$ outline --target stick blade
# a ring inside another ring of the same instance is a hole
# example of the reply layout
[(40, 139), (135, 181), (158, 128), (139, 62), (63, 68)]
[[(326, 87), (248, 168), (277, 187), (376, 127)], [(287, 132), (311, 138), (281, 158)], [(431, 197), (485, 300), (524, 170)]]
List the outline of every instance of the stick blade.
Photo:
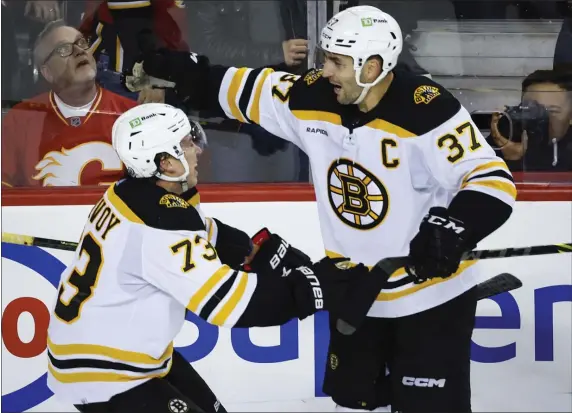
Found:
[(502, 273), (492, 278), (477, 285), (477, 299), (480, 300), (494, 296), (502, 293), (511, 291), (519, 288), (523, 285), (522, 281), (513, 275), (508, 273)]

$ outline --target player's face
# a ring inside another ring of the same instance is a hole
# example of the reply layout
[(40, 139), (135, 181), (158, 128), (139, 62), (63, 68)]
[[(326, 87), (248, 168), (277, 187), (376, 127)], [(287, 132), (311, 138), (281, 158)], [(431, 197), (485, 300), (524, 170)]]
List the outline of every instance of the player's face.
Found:
[(557, 85), (552, 83), (542, 83), (529, 86), (523, 96), (523, 100), (534, 100), (546, 107), (549, 113), (549, 135), (551, 139), (554, 138), (558, 139), (564, 136), (568, 130), (572, 117), (572, 99), (571, 92), (568, 92)]
[(91, 53), (87, 48), (88, 44), (79, 31), (72, 27), (65, 26), (55, 29), (44, 41), (45, 59), (42, 69), (42, 73), (49, 83), (62, 88), (94, 82), (96, 75), (96, 63)]
[(328, 79), (334, 87), (334, 93), (336, 94), (337, 100), (340, 104), (352, 104), (359, 96), (362, 90), (362, 89), (357, 83), (355, 77), (355, 71), (353, 67), (353, 60), (351, 57), (327, 52), (325, 54), (323, 65), (323, 77)]
[[(187, 183), (189, 187), (195, 187), (198, 181), (198, 156), (202, 153), (202, 149), (196, 144), (195, 144), (190, 136), (186, 136), (181, 142), (181, 146), (184, 152), (186, 161), (187, 161), (189, 168), (189, 174), (187, 178)], [(184, 168), (181, 172), (181, 175), (184, 171)]]

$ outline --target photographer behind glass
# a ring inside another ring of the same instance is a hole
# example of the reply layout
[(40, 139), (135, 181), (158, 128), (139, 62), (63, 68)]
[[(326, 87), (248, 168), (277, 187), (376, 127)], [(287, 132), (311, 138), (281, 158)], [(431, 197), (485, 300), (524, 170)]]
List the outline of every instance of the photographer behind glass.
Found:
[(525, 78), (522, 84), (522, 96), (520, 105), (506, 107), (505, 113), (493, 113), (491, 124), (491, 134), (487, 140), (505, 160), (511, 170), (565, 172), (572, 171), (572, 71), (537, 70)]

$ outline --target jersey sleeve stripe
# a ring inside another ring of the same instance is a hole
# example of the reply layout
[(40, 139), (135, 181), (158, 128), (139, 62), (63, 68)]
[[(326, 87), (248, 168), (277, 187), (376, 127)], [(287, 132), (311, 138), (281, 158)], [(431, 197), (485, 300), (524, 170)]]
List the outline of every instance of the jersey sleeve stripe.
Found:
[(84, 382), (123, 382), (146, 379), (159, 378), (166, 376), (169, 372), (173, 362), (170, 359), (168, 368), (161, 372), (145, 375), (133, 375), (110, 372), (87, 372), (61, 373), (55, 370), (53, 366), (48, 362), (48, 368), (51, 375), (59, 382), (72, 384)]
[(156, 370), (162, 370), (168, 367), (170, 359), (164, 361), (161, 365), (153, 367), (141, 367), (119, 362), (106, 360), (84, 358), (62, 359), (56, 359), (48, 350), (48, 358), (53, 367), (59, 370), (79, 369), (115, 370), (146, 374), (158, 372)]
[(218, 235), (218, 228), (216, 223), (212, 218), (208, 217), (206, 218), (207, 238), (207, 239), (211, 244), (216, 245), (216, 243)]
[(230, 82), (230, 85), (227, 94), (227, 103), (231, 113), (234, 118), (243, 123), (247, 123), (247, 122), (240, 110), (238, 106), (237, 101), (241, 87), (244, 77), (249, 69), (247, 68), (239, 68), (234, 74)]
[(236, 280), (239, 271), (234, 271), (233, 273), (218, 289), (210, 298), (206, 303), (201, 310), (199, 315), (202, 319), (207, 320), (211, 314), (228, 293)]
[(496, 190), (507, 194), (514, 200), (516, 199), (517, 193), (514, 183), (510, 182), (505, 182), (498, 180), (485, 180), (481, 181), (473, 181), (463, 185), (462, 189), (468, 189), (474, 186), (482, 186)]
[(501, 160), (493, 161), (482, 164), (476, 167), (465, 175), (462, 181), (462, 185), (466, 183), (468, 179), (469, 179), (473, 176), (478, 174), (484, 171), (492, 170), (501, 169), (505, 171), (510, 174), (507, 166), (505, 162)]
[(503, 178), (514, 183), (514, 179), (513, 178), (510, 174), (503, 170), (499, 169), (491, 172), (477, 175), (474, 175), (468, 179), (465, 183), (465, 185), (468, 183), (477, 179), (487, 178), (492, 177), (496, 177)]
[(151, 1), (149, 0), (139, 0), (141, 1), (119, 2), (107, 2), (108, 8), (111, 10), (118, 10), (138, 8), (142, 8), (151, 6)]
[(128, 363), (156, 365), (161, 364), (172, 356), (173, 350), (173, 343), (170, 344), (162, 355), (157, 359), (147, 354), (131, 351), (118, 349), (102, 345), (84, 344), (66, 344), (64, 345), (54, 344), (48, 336), (47, 342), (48, 348), (53, 355), (60, 356), (94, 355), (106, 357)]
[(200, 305), (214, 288), (232, 269), (228, 265), (224, 265), (216, 271), (200, 288), (191, 298), (187, 307), (191, 311), (196, 314), (198, 313), (198, 309)]
[(254, 96), (251, 100), (250, 111), (250, 119), (256, 124), (260, 125), (260, 101), (262, 93), (264, 83), (268, 77), (273, 71), (272, 69), (265, 69), (258, 77), (255, 91)]
[(228, 300), (218, 312), (212, 319), (211, 323), (219, 326), (223, 325), (237, 306), (243, 297), (246, 290), (248, 279), (248, 275), (241, 271), (239, 280), (238, 285)]
[(251, 100), (252, 92), (256, 81), (259, 75), (263, 71), (263, 67), (258, 69), (254, 69), (249, 72), (243, 87), (242, 92), (240, 96), (238, 105), (241, 113), (244, 114), (248, 121), (252, 122), (248, 115), (248, 107)]

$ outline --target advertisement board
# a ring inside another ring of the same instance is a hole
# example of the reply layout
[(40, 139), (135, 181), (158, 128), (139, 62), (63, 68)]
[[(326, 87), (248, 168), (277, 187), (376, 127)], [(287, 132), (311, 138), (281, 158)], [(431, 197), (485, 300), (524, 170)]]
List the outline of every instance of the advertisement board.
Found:
[[(570, 391), (572, 387), (572, 253), (547, 256), (490, 260), (479, 263), (483, 280), (502, 272), (511, 272), (523, 281), (524, 286), (515, 292), (499, 295), (479, 303), (472, 353), (473, 411), (570, 411), (572, 407)], [(321, 390), (328, 340), (327, 314), (320, 313), (301, 322), (292, 321), (280, 327), (245, 329), (219, 329), (190, 314), (174, 345), (197, 369), (217, 394), (228, 410), (252, 410), (252, 406), (277, 411), (323, 411), (325, 398)], [(47, 411), (76, 411), (73, 407), (58, 402), (46, 386), (46, 331), (60, 273), (71, 259), (72, 253), (2, 243), (2, 412)], [(323, 252), (314, 202), (281, 203), (204, 204), (205, 212), (252, 234), (262, 226), (267, 226), (316, 259), (320, 259)], [(572, 239), (571, 203), (560, 202), (532, 203), (521, 202), (510, 221), (478, 248), (493, 248), (562, 242)], [(77, 239), (89, 207), (38, 207), (3, 207), (4, 231), (70, 240)], [(296, 226), (281, 219), (286, 213), (297, 218)], [(547, 218), (541, 223), (530, 218), (540, 214)]]

